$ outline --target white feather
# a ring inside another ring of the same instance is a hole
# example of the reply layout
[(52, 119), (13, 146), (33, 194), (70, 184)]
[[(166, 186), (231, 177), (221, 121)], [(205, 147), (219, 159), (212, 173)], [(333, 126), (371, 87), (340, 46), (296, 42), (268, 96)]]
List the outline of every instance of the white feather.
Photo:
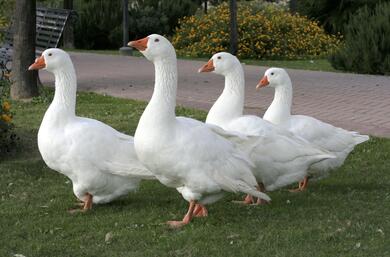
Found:
[(251, 171), (253, 165), (244, 152), (235, 144), (224, 137), (228, 136), (236, 137), (227, 133), (219, 133), (200, 121), (182, 117), (175, 117), (175, 107), (177, 83), (177, 73), (176, 54), (170, 42), (160, 35), (149, 35), (147, 49), (141, 53), (154, 63), (156, 77), (153, 95), (140, 120), (135, 135), (135, 150), (140, 160), (164, 185), (176, 188), (187, 201), (196, 200), (206, 203), (210, 203), (219, 199), (223, 191), (248, 193), (266, 200), (270, 200), (268, 196), (256, 191), (257, 182)]
[(76, 94), (76, 75), (71, 61), (67, 53), (59, 49), (49, 49), (43, 52), (47, 69), (55, 74), (55, 97), (45, 114), (38, 133), (38, 147), (44, 161), (51, 168), (65, 175), (71, 179), (74, 193), (80, 200), (84, 199), (86, 193), (93, 194), (93, 203), (105, 203), (136, 189), (141, 179), (151, 179), (155, 177), (137, 160), (134, 148), (133, 138), (119, 132), (107, 125), (99, 121), (75, 116)]
[(270, 68), (265, 73), (270, 87), (275, 87), (275, 96), (273, 101), (264, 115), (264, 119), (269, 121), (285, 129), (317, 146), (322, 147), (337, 157), (335, 158), (322, 161), (312, 166), (309, 173), (313, 177), (319, 178), (328, 175), (329, 171), (339, 167), (343, 164), (346, 158), (356, 145), (369, 140), (368, 135), (360, 135), (358, 132), (345, 130), (311, 117), (302, 115), (291, 115), (292, 91), (292, 83), (287, 73), (284, 69), (276, 68)]
[(238, 59), (234, 56), (228, 53), (217, 53), (211, 59), (215, 68), (214, 72), (225, 76), (225, 86), (222, 93), (210, 110), (205, 123), (217, 125), (224, 129), (242, 135), (235, 138), (229, 138), (229, 140), (236, 142), (240, 149), (249, 155), (250, 159), (255, 166), (252, 170), (258, 181), (263, 183), (267, 190), (274, 190), (292, 183), (300, 181), (308, 174), (308, 168), (319, 161), (330, 158), (335, 158), (330, 153), (313, 145), (302, 139), (283, 129), (279, 128), (271, 123), (253, 115), (243, 115), (245, 83), (243, 69)]

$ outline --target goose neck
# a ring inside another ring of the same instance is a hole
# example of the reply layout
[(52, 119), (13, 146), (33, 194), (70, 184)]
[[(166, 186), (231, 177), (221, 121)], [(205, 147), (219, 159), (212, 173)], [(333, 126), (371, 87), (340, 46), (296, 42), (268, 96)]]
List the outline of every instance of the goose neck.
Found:
[(177, 67), (176, 58), (167, 58), (162, 60), (158, 60), (154, 62), (155, 70), (155, 82), (154, 91), (151, 99), (146, 110), (148, 112), (158, 113), (158, 119), (174, 119), (175, 117), (176, 96), (177, 86)]
[(275, 88), (275, 94), (273, 102), (275, 102), (283, 106), (289, 110), (290, 110), (292, 102), (292, 88), (291, 83), (286, 83), (286, 85), (284, 86), (279, 86)]
[(63, 69), (54, 72), (55, 80), (55, 92), (53, 100), (51, 107), (55, 107), (57, 111), (60, 111), (65, 114), (74, 116), (75, 114), (76, 99), (77, 87), (76, 75), (73, 66), (69, 66), (67, 67), (63, 67)]
[(224, 93), (226, 90), (226, 93), (238, 96), (238, 97), (243, 99), (244, 97), (244, 89), (245, 85), (244, 72), (242, 67), (241, 65), (234, 68), (229, 72), (225, 75), (225, 82)]
[(221, 127), (235, 118), (237, 118), (243, 115), (244, 102), (245, 96), (245, 82), (244, 73), (241, 65), (236, 67), (226, 74), (225, 75), (225, 84), (224, 89), (222, 93), (210, 110), (208, 114), (206, 122), (221, 126)]
[(292, 95), (292, 86), (290, 81), (286, 81), (284, 86), (276, 86), (275, 89), (274, 99), (264, 115), (264, 119), (269, 121), (275, 124), (279, 124), (283, 122), (288, 119), (291, 115)]

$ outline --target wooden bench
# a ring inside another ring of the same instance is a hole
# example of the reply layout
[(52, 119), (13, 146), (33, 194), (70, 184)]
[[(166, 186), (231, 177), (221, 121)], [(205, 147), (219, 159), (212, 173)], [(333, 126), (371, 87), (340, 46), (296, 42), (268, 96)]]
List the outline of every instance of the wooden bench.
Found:
[[(58, 47), (59, 42), (65, 26), (69, 19), (71, 14), (73, 14), (72, 10), (58, 9), (37, 7), (36, 10), (36, 56), (39, 56), (45, 49), (50, 48), (54, 48)], [(0, 79), (8, 78), (12, 68), (13, 35), (11, 28), (5, 34), (5, 39), (3, 44), (0, 49), (0, 71), (1, 69)]]

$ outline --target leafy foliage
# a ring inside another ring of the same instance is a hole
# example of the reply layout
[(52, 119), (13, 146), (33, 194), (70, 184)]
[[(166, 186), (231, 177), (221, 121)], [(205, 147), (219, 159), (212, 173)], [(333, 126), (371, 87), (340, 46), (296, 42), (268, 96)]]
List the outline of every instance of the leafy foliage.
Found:
[[(278, 8), (273, 5), (259, 5), (256, 2), (252, 3), (241, 3), (238, 7), (238, 28), (239, 37), (238, 56), (242, 58), (269, 58), (276, 59), (281, 58), (292, 59), (308, 57), (317, 57), (326, 55), (337, 48), (339, 43), (339, 37), (326, 34), (322, 28), (315, 22), (311, 21), (305, 17), (298, 15), (293, 15), (282, 8)], [(217, 52), (223, 51), (227, 51), (229, 47), (229, 9), (228, 4), (224, 3), (215, 8), (211, 9), (207, 15), (198, 15), (186, 17), (179, 22), (180, 28), (176, 29), (176, 32), (172, 40), (174, 45), (178, 51), (179, 55), (198, 57), (203, 56), (209, 56)]]
[(0, 47), (5, 33), (5, 32), (8, 28), (10, 24), (13, 11), (14, 4), (14, 0), (0, 0)]
[[(77, 0), (74, 5), (78, 15), (78, 19), (75, 25), (75, 43), (77, 48), (88, 49), (111, 49), (118, 48), (122, 43), (122, 8), (121, 1), (87, 0)], [(158, 1), (152, 0), (135, 0), (129, 2), (129, 31), (130, 39), (142, 37), (154, 33), (170, 35), (175, 27), (180, 17), (193, 14), (196, 10), (197, 6), (192, 0), (162, 0)]]
[(331, 59), (332, 65), (336, 68), (360, 73), (383, 74), (390, 74), (390, 2), (378, 4), (375, 8), (371, 9), (367, 6), (360, 9), (347, 25), (345, 29), (345, 44), (338, 52), (333, 55)]
[(179, 18), (191, 15), (195, 13), (197, 6), (194, 1), (188, 0), (162, 0), (158, 1), (152, 0), (136, 0), (131, 3), (129, 10), (130, 38), (139, 38), (154, 33), (166, 35), (171, 35), (178, 22)]
[(122, 12), (121, 1), (85, 0), (83, 1), (75, 1), (75, 8), (78, 14), (78, 19), (75, 25), (75, 45), (77, 48), (94, 49), (105, 49), (118, 48), (122, 42), (122, 32), (121, 28), (122, 16)]
[(327, 0), (296, 0), (296, 5), (297, 11), (301, 14), (315, 19), (320, 22), (328, 32), (335, 33), (339, 32), (344, 33), (344, 25), (347, 24), (351, 16), (361, 7), (366, 6), (369, 8), (374, 8), (377, 3), (382, 2), (389, 1), (387, 0), (345, 0), (341, 1)]
[(11, 151), (11, 149), (15, 142), (16, 136), (13, 132), (13, 127), (14, 127), (12, 122), (13, 116), (11, 112), (11, 105), (8, 99), (9, 95), (9, 89), (10, 85), (8, 81), (4, 80), (0, 80), (0, 157), (6, 153)]

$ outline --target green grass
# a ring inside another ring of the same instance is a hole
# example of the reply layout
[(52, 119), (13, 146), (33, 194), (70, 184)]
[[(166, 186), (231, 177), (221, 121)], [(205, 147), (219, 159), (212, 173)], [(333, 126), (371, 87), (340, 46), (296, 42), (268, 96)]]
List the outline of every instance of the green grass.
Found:
[[(307, 193), (292, 194), (284, 190), (269, 193), (274, 202), (267, 206), (243, 206), (230, 203), (234, 199), (239, 199), (241, 195), (228, 194), (225, 198), (209, 207), (209, 217), (195, 220), (189, 225), (180, 230), (171, 230), (163, 223), (168, 220), (182, 218), (188, 205), (174, 189), (164, 187), (156, 181), (143, 182), (140, 190), (112, 203), (104, 205), (95, 205), (90, 213), (72, 215), (66, 212), (75, 202), (70, 181), (62, 175), (49, 169), (41, 159), (36, 146), (36, 136), (40, 121), (48, 104), (45, 100), (34, 103), (13, 103), (14, 120), (17, 134), (21, 137), (15, 152), (3, 158), (0, 165), (0, 247), (0, 256), (5, 257), (22, 254), (28, 257), (39, 256), (100, 256), (256, 256), (301, 257), (370, 256), (381, 257), (390, 256), (390, 139), (374, 138), (356, 148), (343, 166), (328, 178), (311, 184)], [(79, 93), (77, 114), (99, 119), (126, 133), (133, 134), (138, 120), (145, 106), (142, 102), (120, 99), (88, 93)], [(205, 112), (178, 108), (178, 114), (204, 119)], [(106, 233), (112, 233), (112, 239), (105, 243)]]
[[(295, 69), (321, 71), (342, 72), (333, 68), (330, 63), (327, 59), (317, 59), (295, 60), (261, 60), (243, 59), (240, 61), (248, 65), (264, 66), (269, 67), (277, 67)], [(101, 54), (114, 55), (119, 55), (119, 50), (94, 50), (72, 49), (67, 50), (73, 52), (80, 52)], [(209, 59), (207, 58), (196, 58), (192, 57), (178, 56), (179, 59), (191, 60), (206, 61)], [(136, 50), (134, 50), (132, 55), (138, 57), (143, 55)]]

